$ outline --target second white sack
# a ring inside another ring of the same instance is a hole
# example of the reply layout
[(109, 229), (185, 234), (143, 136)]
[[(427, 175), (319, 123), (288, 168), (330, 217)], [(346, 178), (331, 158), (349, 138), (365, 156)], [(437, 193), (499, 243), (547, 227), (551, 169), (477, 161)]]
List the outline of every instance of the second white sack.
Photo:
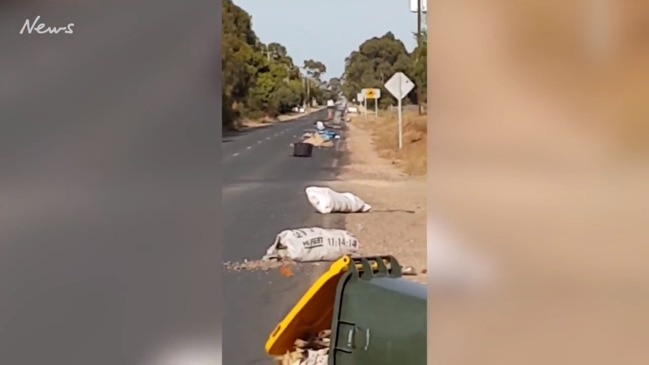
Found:
[(307, 187), (305, 190), (307, 197), (311, 205), (321, 214), (338, 213), (355, 213), (368, 212), (372, 209), (371, 205), (367, 204), (360, 197), (348, 192), (340, 193), (326, 187)]

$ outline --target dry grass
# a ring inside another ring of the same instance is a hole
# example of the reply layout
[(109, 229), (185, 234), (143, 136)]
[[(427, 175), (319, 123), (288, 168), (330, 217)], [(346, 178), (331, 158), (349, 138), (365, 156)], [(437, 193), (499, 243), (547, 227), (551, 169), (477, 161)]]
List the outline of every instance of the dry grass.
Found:
[(403, 148), (399, 151), (398, 144), (398, 128), (397, 117), (394, 113), (384, 112), (377, 117), (369, 116), (367, 120), (359, 116), (352, 122), (357, 124), (362, 128), (371, 132), (374, 144), (378, 152), (380, 157), (390, 160), (396, 165), (409, 175), (416, 176), (426, 175), (427, 157), (427, 115), (420, 115), (416, 112), (405, 112), (403, 116)]

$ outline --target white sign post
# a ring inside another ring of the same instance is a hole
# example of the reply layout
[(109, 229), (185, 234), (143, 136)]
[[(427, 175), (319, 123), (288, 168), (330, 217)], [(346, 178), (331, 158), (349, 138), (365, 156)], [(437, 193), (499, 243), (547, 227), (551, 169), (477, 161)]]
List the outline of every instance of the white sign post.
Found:
[[(416, 13), (420, 11), (422, 12), (420, 13), (427, 13), (427, 1), (425, 0), (410, 0), (410, 10), (412, 13)], [(420, 9), (417, 8), (420, 6)]]
[(361, 90), (361, 94), (362, 94), (365, 101), (365, 118), (367, 118), (367, 100), (370, 99), (374, 99), (375, 108), (375, 116), (378, 116), (378, 100), (381, 96), (381, 89), (377, 88), (366, 88)]
[(374, 99), (375, 105), (375, 117), (378, 117), (378, 99)]
[(367, 99), (364, 98), (363, 101), (363, 108), (364, 118), (366, 121), (367, 117)]
[(406, 75), (401, 72), (396, 72), (385, 84), (386, 89), (397, 99), (398, 103), (398, 139), (399, 149), (402, 149), (403, 145), (402, 116), (402, 99), (408, 95), (413, 89), (415, 85)]
[[(364, 107), (365, 103), (364, 102), (365, 99), (363, 93), (361, 92), (362, 93), (357, 93), (356, 99), (359, 105)], [(363, 112), (364, 114), (365, 116), (365, 112)]]

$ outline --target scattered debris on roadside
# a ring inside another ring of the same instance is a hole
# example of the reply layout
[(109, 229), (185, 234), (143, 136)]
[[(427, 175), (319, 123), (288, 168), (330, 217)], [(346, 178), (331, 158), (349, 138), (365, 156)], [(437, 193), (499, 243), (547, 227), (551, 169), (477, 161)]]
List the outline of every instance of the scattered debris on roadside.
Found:
[(242, 262), (224, 262), (224, 266), (226, 270), (231, 271), (266, 271), (279, 269), (280, 270), (290, 270), (290, 266), (296, 265), (292, 260), (287, 259), (285, 260), (245, 260)]
[(334, 147), (334, 139), (339, 139), (342, 137), (332, 129), (335, 129), (327, 125), (321, 121), (317, 121), (315, 124), (316, 130), (313, 132), (307, 132), (302, 135), (301, 138), (302, 139), (301, 143), (305, 143), (313, 145), (314, 147), (325, 148)]
[(314, 337), (306, 340), (300, 339), (296, 339), (294, 345), (294, 350), (282, 356), (276, 358), (276, 365), (326, 365), (328, 360), (329, 351), (331, 339), (331, 330), (324, 330)]
[(403, 266), (401, 270), (402, 275), (410, 275), (412, 276), (417, 275), (417, 271), (414, 267), (410, 266)]
[(293, 271), (288, 265), (284, 264), (285, 265), (280, 266), (279, 271), (282, 276), (286, 277), (290, 277), (294, 276), (294, 272)]
[(290, 142), (289, 147), (295, 147), (295, 144), (298, 143), (305, 143), (310, 144), (317, 148), (329, 147), (333, 147), (333, 143), (327, 142), (326, 142), (321, 145), (315, 145), (312, 143), (311, 142), (313, 141), (305, 141), (301, 142), (291, 143)]
[(304, 143), (310, 144), (316, 147), (333, 147), (333, 142), (329, 140), (325, 140), (320, 134), (316, 134), (314, 133), (307, 137), (301, 142)]

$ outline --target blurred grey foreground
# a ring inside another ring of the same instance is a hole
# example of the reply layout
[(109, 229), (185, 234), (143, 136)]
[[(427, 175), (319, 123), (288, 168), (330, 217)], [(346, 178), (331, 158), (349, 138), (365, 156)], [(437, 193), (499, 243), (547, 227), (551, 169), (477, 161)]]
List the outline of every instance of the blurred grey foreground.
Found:
[[(218, 92), (220, 61), (218, 33), (220, 21), (218, 2), (190, 1), (177, 2), (142, 1), (84, 2), (6, 2), (0, 10), (0, 269), (0, 364), (54, 364), (83, 365), (155, 363), (161, 358), (178, 358), (171, 348), (195, 357), (194, 348), (216, 365), (219, 342), (220, 251), (219, 242), (219, 179), (220, 97)], [(48, 25), (60, 27), (74, 21), (74, 35), (18, 35), (25, 19), (39, 16)]]

